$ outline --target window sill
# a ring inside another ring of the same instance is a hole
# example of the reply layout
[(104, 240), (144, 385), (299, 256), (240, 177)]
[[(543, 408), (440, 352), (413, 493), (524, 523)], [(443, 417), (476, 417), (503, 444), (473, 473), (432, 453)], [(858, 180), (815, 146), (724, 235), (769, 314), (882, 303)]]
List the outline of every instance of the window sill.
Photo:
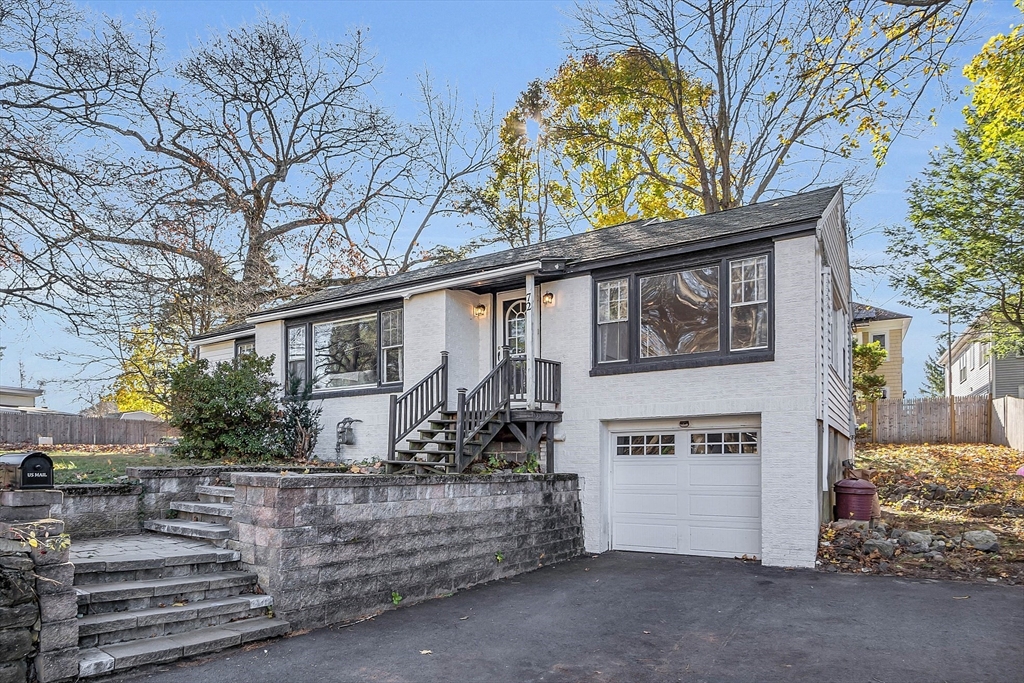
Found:
[(729, 355), (698, 358), (669, 358), (629, 364), (629, 363), (602, 364), (592, 368), (590, 376), (599, 376), (706, 367), (774, 361), (774, 352), (770, 350), (760, 350), (747, 353), (737, 353)]
[(374, 387), (366, 387), (347, 389), (336, 389), (312, 392), (310, 396), (310, 400), (370, 395), (400, 393), (405, 389), (403, 383), (393, 383)]

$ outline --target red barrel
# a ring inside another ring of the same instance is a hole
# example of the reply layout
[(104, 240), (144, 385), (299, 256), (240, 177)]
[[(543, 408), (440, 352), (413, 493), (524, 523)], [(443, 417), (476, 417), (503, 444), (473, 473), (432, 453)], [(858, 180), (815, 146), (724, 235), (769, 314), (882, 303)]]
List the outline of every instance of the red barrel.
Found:
[(862, 521), (871, 521), (873, 502), (876, 489), (875, 485), (868, 481), (853, 479), (845, 479), (838, 482), (834, 485), (836, 497), (836, 519), (852, 519)]

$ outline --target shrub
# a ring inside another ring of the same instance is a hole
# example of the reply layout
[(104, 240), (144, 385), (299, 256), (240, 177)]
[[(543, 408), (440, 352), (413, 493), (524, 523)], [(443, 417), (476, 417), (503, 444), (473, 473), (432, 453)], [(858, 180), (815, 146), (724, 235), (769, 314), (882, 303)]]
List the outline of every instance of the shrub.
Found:
[(255, 462), (279, 458), (286, 455), (283, 437), (283, 416), (277, 400), (280, 390), (271, 373), (273, 357), (260, 357), (254, 354), (245, 354), (230, 362), (220, 362), (211, 369), (207, 360), (185, 361), (171, 372), (170, 424), (180, 430), (181, 437), (174, 451), (186, 457), (203, 460), (232, 459), (242, 462)]
[[(323, 410), (321, 406), (313, 407), (309, 402), (310, 394), (308, 389), (299, 396), (286, 400), (283, 407), (282, 428), (281, 432), (284, 451), (290, 457), (300, 460), (306, 460), (311, 456), (323, 427), (319, 420)], [(293, 396), (298, 392), (292, 391)]]

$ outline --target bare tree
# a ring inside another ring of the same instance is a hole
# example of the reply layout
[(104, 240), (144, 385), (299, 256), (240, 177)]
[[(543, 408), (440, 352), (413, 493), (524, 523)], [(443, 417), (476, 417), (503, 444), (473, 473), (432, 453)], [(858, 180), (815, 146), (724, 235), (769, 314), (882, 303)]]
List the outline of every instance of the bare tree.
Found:
[(0, 296), (17, 297), (27, 305), (48, 304), (71, 316), (118, 360), (130, 355), (123, 345), (130, 328), (152, 324), (171, 346), (224, 322), (240, 320), (265, 303), (352, 279), (401, 272), (436, 257), (450, 257), (453, 248), (434, 244), (428, 233), (437, 220), (452, 216), (468, 180), (488, 166), (494, 148), (493, 115), (463, 109), (454, 91), (437, 92), (425, 76), (420, 83), (422, 114), (418, 121), (401, 122), (373, 100), (371, 86), (378, 72), (361, 31), (340, 42), (314, 42), (283, 20), (268, 16), (198, 43), (179, 62), (168, 61), (155, 20), (145, 17), (134, 23), (84, 14), (66, 0), (0, 0), (0, 98), (0, 264), (18, 264), (20, 272), (5, 268), (0, 280)]
[[(945, 55), (962, 29), (969, 0), (860, 0), (830, 4), (809, 0), (617, 0), (611, 4), (584, 1), (576, 6), (572, 45), (579, 50), (601, 54), (630, 51), (646, 57), (659, 82), (654, 89), (637, 82), (638, 96), (655, 97), (664, 92), (682, 134), (676, 139), (675, 161), (693, 171), (684, 175), (669, 175), (641, 149), (584, 123), (558, 133), (568, 137), (590, 137), (603, 144), (621, 144), (642, 160), (644, 173), (696, 196), (706, 213), (757, 201), (778, 188), (797, 189), (848, 178), (858, 168), (847, 160), (858, 155), (862, 145), (869, 144), (876, 163), (881, 164), (892, 141), (912, 119), (925, 88), (950, 68)], [(707, 86), (707, 94), (694, 119), (691, 97), (694, 79)]]

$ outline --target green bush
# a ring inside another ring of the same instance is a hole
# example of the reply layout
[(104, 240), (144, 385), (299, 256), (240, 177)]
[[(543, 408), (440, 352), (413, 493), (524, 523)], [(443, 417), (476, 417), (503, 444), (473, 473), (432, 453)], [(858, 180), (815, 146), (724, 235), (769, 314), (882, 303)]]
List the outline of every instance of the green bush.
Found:
[[(282, 423), (282, 438), (284, 451), (290, 457), (300, 460), (306, 460), (311, 456), (322, 428), (320, 421), (322, 410), (320, 406), (314, 408), (309, 401), (310, 391), (308, 389), (299, 396), (286, 400), (283, 407)], [(295, 396), (298, 386), (294, 385), (290, 393)]]
[(251, 463), (286, 457), (283, 415), (278, 402), (280, 387), (273, 379), (271, 372), (273, 357), (260, 357), (254, 354), (243, 354), (232, 362), (220, 362), (211, 369), (208, 360), (186, 361), (171, 371), (169, 423), (182, 433), (174, 452), (185, 457), (203, 460), (228, 459)]

